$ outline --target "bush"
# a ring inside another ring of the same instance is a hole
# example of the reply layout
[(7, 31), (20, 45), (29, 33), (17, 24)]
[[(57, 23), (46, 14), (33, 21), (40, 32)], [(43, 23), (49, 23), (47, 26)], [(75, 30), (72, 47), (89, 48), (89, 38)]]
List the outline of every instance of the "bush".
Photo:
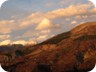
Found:
[(25, 55), (24, 54), (22, 51), (18, 50), (15, 51), (17, 57)]

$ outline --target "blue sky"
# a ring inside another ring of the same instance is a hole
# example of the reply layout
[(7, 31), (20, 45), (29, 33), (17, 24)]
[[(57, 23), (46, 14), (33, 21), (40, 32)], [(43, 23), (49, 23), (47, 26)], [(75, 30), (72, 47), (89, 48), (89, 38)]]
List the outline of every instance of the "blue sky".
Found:
[(95, 9), (93, 4), (87, 0), (41, 0), (43, 1), (39, 0), (9, 0), (3, 4), (1, 9), (0, 10), (0, 27), (1, 29), (0, 34), (0, 38), (1, 44), (3, 41), (3, 43), (7, 41), (21, 41), (21, 40), (26, 41), (36, 41), (41, 42), (51, 37), (60, 33), (68, 31), (80, 24), (86, 22), (91, 21), (95, 21), (96, 15), (96, 9)]
[[(68, 0), (70, 1), (64, 0), (42, 0), (44, 1), (38, 0), (9, 0), (3, 4), (2, 9), (0, 9), (0, 19), (9, 18), (14, 15), (19, 15), (19, 18), (21, 15), (21, 18), (23, 13), (24, 15), (25, 16), (32, 13), (32, 12), (41, 11), (45, 12), (57, 9), (61, 8), (65, 8), (68, 7), (68, 6), (73, 4), (74, 5), (82, 3), (83, 5), (83, 3), (87, 3), (89, 1), (87, 0)], [(64, 1), (66, 3), (63, 4), (62, 2), (62, 5), (59, 3)], [(48, 3), (50, 5), (48, 8)]]

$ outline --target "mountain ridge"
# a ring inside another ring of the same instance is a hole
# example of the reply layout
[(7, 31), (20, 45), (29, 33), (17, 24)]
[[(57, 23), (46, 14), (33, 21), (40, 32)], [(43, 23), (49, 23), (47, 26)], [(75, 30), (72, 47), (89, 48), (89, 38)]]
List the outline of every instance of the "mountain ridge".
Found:
[(23, 72), (26, 70), (24, 69), (29, 70), (25, 72), (51, 72), (49, 71), (54, 72), (71, 72), (69, 71), (73, 72), (77, 70), (80, 72), (85, 72), (92, 69), (92, 67), (93, 69), (96, 61), (96, 43), (95, 45), (96, 41), (96, 37), (95, 33), (96, 29), (96, 22), (88, 22), (83, 24), (80, 25), (68, 32), (57, 35), (43, 42), (32, 47), (30, 47), (30, 51), (31, 51), (30, 53), (24, 56), (23, 55), (24, 59), (23, 61), (19, 61), (18, 58), (15, 58), (17, 59), (13, 61), (15, 61), (18, 60), (18, 62), (15, 62), (13, 63), (14, 65), (7, 67), (5, 66), (6, 69), (10, 72), (13, 70), (15, 71), (13, 72)]
[[(63, 33), (57, 35), (39, 44), (46, 44), (50, 43), (54, 44), (57, 43), (63, 39), (70, 38), (75, 39), (73, 38), (77, 38), (84, 35), (96, 35), (96, 32), (95, 33), (94, 28), (96, 30), (96, 22), (89, 22), (81, 24), (80, 25), (70, 31)], [(56, 39), (59, 39), (57, 42)], [(91, 29), (91, 27), (92, 27), (92, 28)], [(61, 37), (61, 38), (60, 39), (60, 37)], [(52, 40), (52, 41), (51, 42), (51, 40)], [(49, 41), (49, 42), (48, 43), (48, 41)]]

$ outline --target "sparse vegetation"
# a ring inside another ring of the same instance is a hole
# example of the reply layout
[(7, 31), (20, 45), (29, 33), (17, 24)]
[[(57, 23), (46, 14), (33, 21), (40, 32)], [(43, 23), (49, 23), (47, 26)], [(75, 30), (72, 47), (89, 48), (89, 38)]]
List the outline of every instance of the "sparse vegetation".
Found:
[(84, 62), (84, 53), (79, 51), (75, 54), (75, 55), (78, 62), (81, 64)]
[(94, 39), (92, 40), (96, 39), (96, 35), (82, 35), (84, 36), (79, 36), (81, 37), (74, 39), (79, 41), (86, 40), (90, 40)]
[(39, 71), (40, 72), (52, 72), (51, 67), (50, 65), (46, 64), (38, 64), (37, 67), (37, 72)]
[[(95, 46), (96, 41), (96, 37), (95, 33), (93, 36), (93, 32), (94, 34), (96, 30), (96, 22), (95, 24), (89, 24), (87, 27), (87, 25), (78, 26), (78, 27), (69, 32), (63, 33), (53, 37), (54, 38), (52, 38), (41, 43), (34, 46), (24, 46), (20, 45), (16, 46), (15, 45), (11, 46), (2, 46), (5, 48), (15, 48), (12, 52), (2, 53), (2, 56), (0, 58), (3, 59), (2, 57), (4, 57), (4, 59), (8, 59), (6, 57), (12, 58), (11, 57), (14, 52), (16, 55), (16, 60), (15, 58), (13, 64), (10, 65), (5, 68), (10, 72), (24, 72), (26, 68), (27, 71), (25, 72), (67, 72), (65, 71), (74, 72), (83, 72), (79, 69), (84, 70), (84, 72), (88, 71), (88, 70), (93, 68), (93, 64), (96, 62), (96, 58), (92, 57), (96, 55), (96, 44)], [(20, 61), (19, 57), (23, 57), (25, 58), (21, 60)], [(87, 28), (88, 27), (88, 31), (86, 31), (84, 30)], [(92, 35), (88, 35), (90, 31)], [(72, 36), (72, 32), (77, 34), (74, 34)], [(25, 59), (28, 59), (27, 62)], [(81, 28), (83, 29), (81, 30), (80, 28)], [(54, 44), (54, 46), (51, 45)], [(80, 34), (83, 33), (85, 34)], [(94, 25), (92, 26), (90, 25)], [(74, 36), (76, 35), (76, 37)], [(78, 28), (79, 27), (79, 30)], [(93, 28), (94, 27), (94, 30)], [(75, 39), (72, 39), (73, 38)], [(83, 26), (83, 28), (82, 27)]]
[(22, 51), (18, 50), (15, 51), (17, 57), (25, 55), (24, 54)]
[(60, 34), (44, 42), (40, 43), (41, 44), (56, 44), (63, 40), (64, 39), (71, 37), (70, 36), (70, 32), (66, 32), (61, 34)]

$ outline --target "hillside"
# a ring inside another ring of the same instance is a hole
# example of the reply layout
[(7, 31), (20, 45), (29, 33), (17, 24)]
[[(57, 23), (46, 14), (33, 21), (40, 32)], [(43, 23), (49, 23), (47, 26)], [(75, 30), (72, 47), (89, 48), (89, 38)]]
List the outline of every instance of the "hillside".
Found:
[(30, 49), (31, 52), (26, 54), (21, 58), (23, 60), (21, 60), (18, 58), (17, 58), (9, 65), (3, 65), (4, 69), (8, 70), (10, 72), (87, 72), (87, 71), (92, 69), (93, 68), (96, 61), (96, 22), (90, 22), (82, 24), (81, 24), (75, 28), (68, 32), (60, 34), (43, 42), (32, 47)]

